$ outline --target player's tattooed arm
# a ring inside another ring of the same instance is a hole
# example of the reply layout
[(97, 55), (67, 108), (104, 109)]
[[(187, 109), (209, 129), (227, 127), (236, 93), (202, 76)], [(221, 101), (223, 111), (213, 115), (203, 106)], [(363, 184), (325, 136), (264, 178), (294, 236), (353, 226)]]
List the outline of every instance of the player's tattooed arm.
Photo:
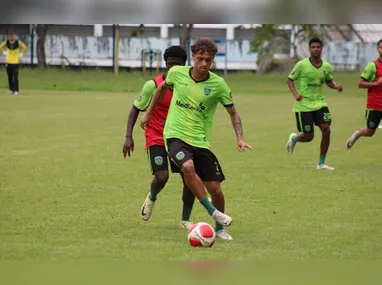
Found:
[(226, 106), (226, 108), (231, 117), (231, 121), (237, 137), (237, 149), (240, 151), (238, 152), (242, 152), (246, 149), (252, 149), (252, 147), (245, 142), (243, 138), (243, 129), (241, 119), (234, 106), (235, 105), (228, 105), (230, 106)]
[(243, 138), (243, 129), (241, 119), (234, 106), (234, 105), (230, 106), (227, 106), (226, 108), (231, 118), (232, 125), (234, 129), (238, 140), (242, 140)]

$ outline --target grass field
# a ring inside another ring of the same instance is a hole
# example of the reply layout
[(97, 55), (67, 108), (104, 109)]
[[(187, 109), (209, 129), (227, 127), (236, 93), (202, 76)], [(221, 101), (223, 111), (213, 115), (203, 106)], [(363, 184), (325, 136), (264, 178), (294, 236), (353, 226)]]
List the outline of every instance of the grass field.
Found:
[[(344, 85), (345, 92), (341, 94), (327, 89), (326, 93), (333, 119), (331, 146), (326, 163), (336, 168), (333, 172), (315, 170), (319, 152), (320, 133), (310, 144), (298, 144), (292, 156), (286, 156), (285, 145), (288, 136), (296, 127), (292, 106), (293, 100), (287, 90), (285, 74), (262, 76), (249, 73), (228, 75), (227, 81), (232, 88), (236, 104), (243, 121), (245, 138), (255, 149), (241, 154), (236, 151), (234, 131), (224, 108), (219, 108), (215, 119), (211, 143), (221, 163), (227, 179), (223, 184), (228, 212), (233, 218), (235, 223), (228, 229), (234, 238), (233, 242), (218, 240), (213, 248), (207, 250), (191, 248), (187, 243), (186, 232), (178, 227), (181, 209), (181, 182), (178, 176), (172, 175), (167, 186), (160, 195), (153, 215), (149, 222), (143, 222), (139, 214), (141, 205), (148, 191), (151, 176), (143, 147), (144, 141), (143, 132), (137, 124), (134, 132), (136, 147), (132, 157), (125, 160), (121, 152), (124, 139), (127, 114), (138, 91), (149, 75), (121, 73), (118, 77), (106, 72), (60, 72), (52, 69), (44, 72), (21, 70), (21, 96), (7, 96), (5, 72), (0, 81), (0, 181), (0, 260), (76, 260), (81, 259), (104, 260), (187, 260), (192, 259), (271, 260), (380, 260), (382, 256), (382, 236), (381, 137), (378, 132), (373, 139), (361, 139), (351, 151), (346, 151), (345, 143), (349, 135), (357, 128), (364, 126), (365, 93), (357, 88), (358, 74), (335, 74), (337, 81)], [(197, 201), (192, 216), (193, 221), (212, 221)]]

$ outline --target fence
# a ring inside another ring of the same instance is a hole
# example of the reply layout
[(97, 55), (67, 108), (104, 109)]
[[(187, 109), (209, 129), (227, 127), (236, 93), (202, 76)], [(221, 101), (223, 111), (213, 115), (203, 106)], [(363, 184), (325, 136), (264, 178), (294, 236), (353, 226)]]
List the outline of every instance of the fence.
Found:
[[(46, 60), (48, 65), (61, 65), (63, 61), (66, 65), (89, 66), (100, 66), (111, 67), (113, 64), (113, 37), (74, 36), (47, 35), (45, 44)], [(148, 38), (133, 38), (121, 37), (119, 43), (119, 66), (123, 67), (140, 68), (142, 64), (142, 50), (160, 50), (163, 56), (165, 49), (171, 45), (180, 45), (180, 39), (176, 38), (164, 39), (152, 37)], [(227, 68), (235, 70), (256, 70), (256, 64), (257, 56), (250, 52), (250, 40), (242, 40), (240, 41), (228, 41), (226, 53), (227, 57)], [(225, 60), (224, 56), (217, 56), (215, 60), (215, 68), (220, 69), (224, 69), (225, 65)], [(31, 49), (29, 48), (27, 54), (23, 57), (22, 62), (26, 64), (31, 64)], [(20, 36), (19, 38), (29, 47), (31, 46), (31, 36)], [(0, 35), (0, 41), (6, 40), (6, 35)], [(35, 54), (33, 57), (33, 64), (37, 64), (37, 58)], [(4, 63), (5, 57), (0, 55), (0, 62)], [(165, 68), (165, 63), (161, 59), (161, 68)], [(38, 44), (35, 36), (34, 43), (34, 47)]]
[[(105, 36), (101, 37), (89, 36), (47, 35), (45, 45), (47, 65), (54, 65), (93, 66), (102, 66), (109, 67), (113, 66), (113, 36)], [(340, 42), (331, 42), (325, 45), (323, 52), (323, 58), (327, 60), (333, 65), (335, 69), (350, 70), (360, 70), (369, 61), (377, 58), (376, 43)], [(159, 50), (163, 56), (165, 49), (171, 45), (179, 45), (180, 41), (179, 37), (165, 39), (157, 37), (142, 37), (138, 38), (126, 37), (120, 37), (119, 44), (118, 62), (120, 67), (142, 68), (142, 50)], [(257, 55), (250, 52), (251, 44), (251, 40), (239, 40), (227, 41), (225, 56), (217, 56), (215, 60), (215, 69), (224, 69), (226, 63), (228, 70), (257, 70)], [(37, 58), (34, 53), (32, 61), (31, 35), (20, 35), (18, 38), (28, 45), (29, 48), (27, 54), (22, 58), (22, 63), (27, 64), (37, 64)], [(6, 34), (0, 35), (0, 41), (6, 40)], [(2, 54), (0, 57), (0, 63), (5, 63), (5, 58)], [(32, 40), (35, 48), (37, 44), (37, 36)], [(166, 67), (162, 59), (159, 66), (162, 68)]]

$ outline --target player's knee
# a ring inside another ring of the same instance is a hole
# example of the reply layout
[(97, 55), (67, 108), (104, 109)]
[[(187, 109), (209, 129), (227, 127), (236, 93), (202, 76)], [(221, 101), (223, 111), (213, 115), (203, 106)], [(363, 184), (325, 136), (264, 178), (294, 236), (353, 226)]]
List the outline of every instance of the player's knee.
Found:
[[(210, 193), (212, 200), (213, 201), (218, 201), (216, 202), (221, 203), (225, 201), (225, 198), (223, 193), (221, 189), (220, 188), (218, 189), (215, 190), (217, 191)], [(218, 202), (219, 201), (221, 202)]]
[(219, 199), (220, 200), (224, 199), (224, 195), (221, 189), (221, 188), (217, 189), (216, 190), (216, 191), (211, 193), (211, 196), (215, 198), (215, 199)]
[(312, 132), (310, 133), (305, 133), (303, 134), (303, 138), (304, 142), (310, 142), (312, 141), (314, 137), (314, 133)]
[(218, 197), (224, 197), (222, 190), (220, 186), (220, 183), (216, 182), (217, 183), (213, 183), (208, 186), (208, 190), (211, 195), (211, 196)]
[(375, 133), (376, 130), (375, 129), (371, 129), (367, 128), (367, 130), (366, 134), (368, 137), (372, 137)]
[(159, 187), (163, 188), (166, 184), (169, 178), (169, 175), (167, 171), (161, 171), (156, 173), (155, 174), (155, 180), (158, 185), (158, 187)]
[(189, 176), (194, 174), (195, 172), (194, 164), (192, 160), (189, 160), (185, 162), (184, 163), (182, 166), (182, 170), (185, 176)]
[(326, 137), (330, 136), (331, 131), (329, 126), (324, 126), (326, 127), (321, 127), (322, 134), (325, 138)]

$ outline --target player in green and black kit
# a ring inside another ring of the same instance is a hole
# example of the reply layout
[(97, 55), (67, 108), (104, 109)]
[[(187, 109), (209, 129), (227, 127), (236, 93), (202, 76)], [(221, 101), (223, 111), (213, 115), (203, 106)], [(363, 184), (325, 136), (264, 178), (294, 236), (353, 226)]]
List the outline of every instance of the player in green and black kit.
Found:
[(335, 169), (325, 164), (325, 159), (330, 143), (330, 135), (331, 115), (329, 111), (327, 103), (323, 95), (322, 89), (325, 83), (331, 88), (343, 92), (342, 86), (333, 82), (332, 67), (327, 61), (321, 59), (322, 45), (322, 41), (317, 38), (310, 39), (309, 46), (311, 56), (296, 63), (292, 71), (288, 77), (288, 86), (294, 97), (295, 101), (293, 110), (296, 116), (298, 131), (302, 133), (298, 135), (294, 133), (290, 134), (287, 144), (287, 152), (291, 155), (297, 142), (310, 142), (314, 137), (314, 125), (318, 126), (322, 133), (321, 148), (319, 160), (316, 169), (329, 170)]
[[(237, 147), (240, 152), (252, 148), (243, 140), (243, 131), (240, 118), (235, 109), (231, 92), (224, 79), (209, 71), (217, 50), (215, 43), (211, 39), (201, 38), (191, 47), (194, 66), (175, 66), (169, 72), (164, 83), (159, 86), (145, 115), (140, 122), (144, 129), (150, 119), (152, 110), (164, 95), (171, 85), (173, 89), (173, 95), (164, 130), (164, 137), (167, 150), (171, 158), (182, 170), (186, 184), (217, 223), (215, 229), (217, 236), (223, 239), (233, 239), (224, 229), (223, 226), (229, 226), (232, 222), (232, 218), (224, 213), (225, 207), (225, 202), (220, 183), (225, 179), (220, 165), (216, 157), (211, 151), (209, 142), (212, 124), (218, 102), (227, 109), (237, 136)], [(212, 204), (208, 200), (204, 185), (212, 197)]]

